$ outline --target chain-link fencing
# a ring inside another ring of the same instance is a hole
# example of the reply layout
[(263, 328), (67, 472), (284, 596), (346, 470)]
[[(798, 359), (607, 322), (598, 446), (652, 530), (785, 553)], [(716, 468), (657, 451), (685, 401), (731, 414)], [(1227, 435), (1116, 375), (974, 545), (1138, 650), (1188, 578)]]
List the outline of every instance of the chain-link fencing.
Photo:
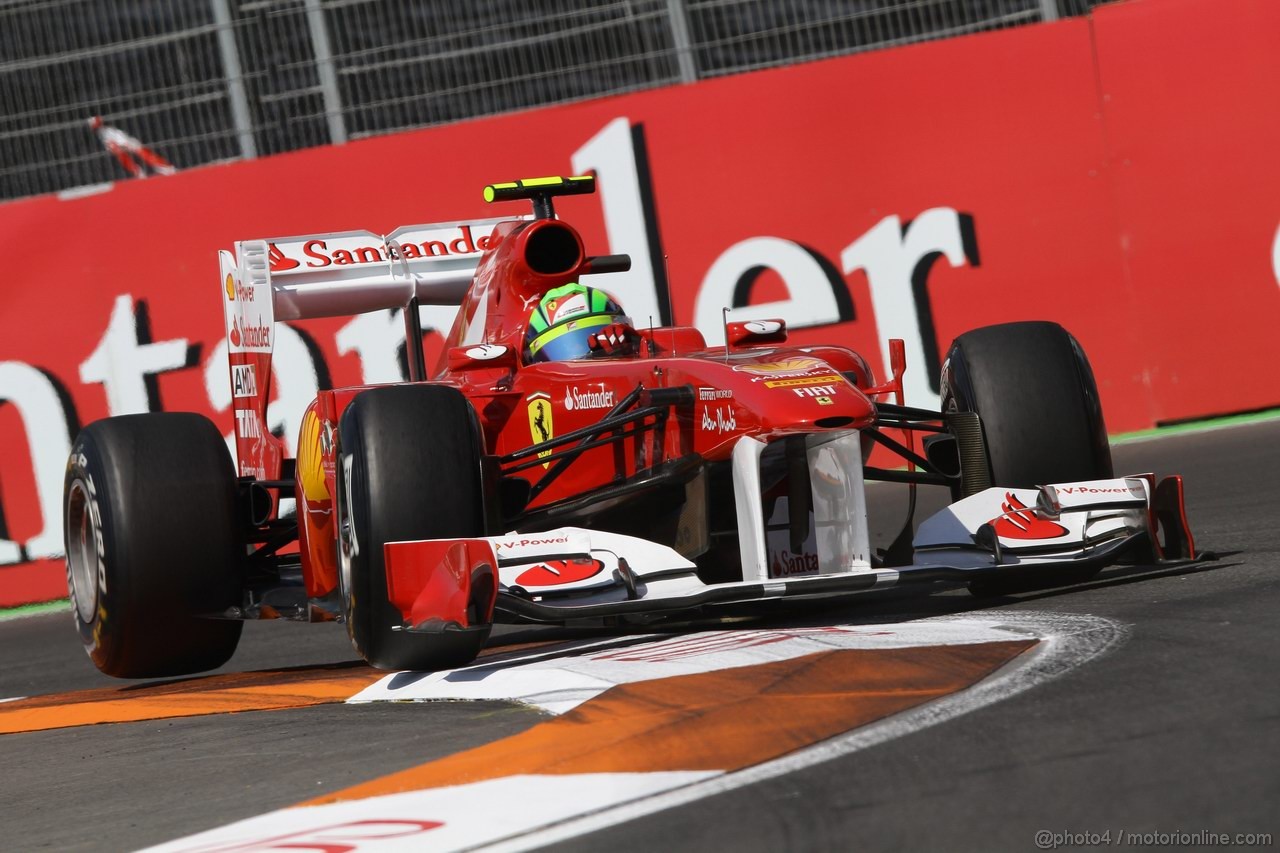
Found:
[(501, 0), (0, 0), (0, 200), (80, 187), (156, 170), (147, 154), (178, 169), (305, 148), (521, 109), (704, 79), (734, 73), (1083, 14), (1104, 0), (552, 0), (535, 3)]

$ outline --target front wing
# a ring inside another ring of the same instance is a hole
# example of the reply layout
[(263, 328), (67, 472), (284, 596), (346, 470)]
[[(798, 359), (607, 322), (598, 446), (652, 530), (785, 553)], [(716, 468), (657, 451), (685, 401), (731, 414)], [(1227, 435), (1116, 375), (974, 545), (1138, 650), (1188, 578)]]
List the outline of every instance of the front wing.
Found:
[(905, 566), (875, 567), (852, 555), (843, 563), (827, 558), (811, 574), (708, 584), (699, 579), (695, 564), (668, 547), (633, 536), (568, 527), (537, 533), (478, 538), (387, 543), (385, 547), (389, 596), (405, 618), (400, 630), (434, 632), (472, 627), (493, 621), (563, 623), (620, 616), (635, 620), (722, 605), (806, 597), (836, 597), (909, 582), (968, 581), (995, 578), (1051, 579), (1067, 570), (1075, 578), (1084, 570), (1103, 567), (1134, 553), (1145, 560), (1194, 559), (1194, 545), (1185, 517), (1181, 478), (1169, 476), (1157, 486), (1152, 475), (1044, 486), (1038, 489), (989, 489), (953, 504), (921, 523), (914, 541), (914, 563)]

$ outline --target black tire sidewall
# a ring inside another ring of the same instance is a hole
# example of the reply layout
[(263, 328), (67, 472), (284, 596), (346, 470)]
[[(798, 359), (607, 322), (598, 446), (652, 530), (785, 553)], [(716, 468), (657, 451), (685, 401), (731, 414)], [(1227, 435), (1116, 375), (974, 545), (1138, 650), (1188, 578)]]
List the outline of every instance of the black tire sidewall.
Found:
[[(119, 624), (127, 611), (122, 604), (128, 597), (127, 587), (129, 582), (127, 574), (108, 571), (108, 565), (118, 565), (114, 558), (120, 551), (115, 531), (115, 519), (111, 503), (99, 496), (99, 485), (105, 485), (107, 494), (118, 488), (118, 484), (111, 484), (92, 434), (86, 429), (77, 438), (73, 446), (64, 482), (64, 495), (70, 495), (73, 484), (78, 481), (85, 485), (87, 501), (86, 511), (92, 515), (97, 526), (94, 546), (96, 569), (92, 583), (94, 600), (93, 614), (87, 623), (80, 613), (78, 589), (72, 577), (71, 563), (68, 558), (68, 588), (77, 631), (87, 653), (101, 671), (111, 673), (120, 669), (120, 658), (124, 650), (124, 626)], [(75, 545), (71, 540), (72, 531), (67, 514), (67, 501), (64, 500), (65, 547), (68, 554)], [(109, 563), (107, 554), (113, 558)]]
[(1114, 472), (1094, 375), (1081, 347), (1067, 331), (1053, 322), (1031, 321), (986, 327), (966, 333), (955, 340), (945, 360), (941, 382), (943, 410), (974, 412), (980, 416), (994, 486), (1032, 488), (1044, 484), (1112, 478)]
[[(89, 656), (103, 673), (120, 677), (161, 677), (199, 672), (220, 666), (233, 655), (242, 630), (242, 622), (200, 618), (240, 603), (242, 580), (238, 561), (242, 546), (236, 519), (234, 472), (223, 437), (206, 418), (188, 413), (158, 413), (112, 418), (90, 424), (76, 437), (64, 481), (64, 523), (72, 485), (78, 481), (86, 485), (90, 510), (96, 517), (100, 539), (94, 585), (98, 604), (87, 623), (73, 605), (76, 628)], [(68, 558), (68, 587), (77, 606), (77, 595)], [(70, 556), (74, 531), (66, 529), (64, 542)]]
[(421, 634), (390, 630), (403, 619), (388, 597), (383, 544), (395, 541), (473, 537), (485, 534), (483, 492), (480, 464), (483, 447), (474, 410), (461, 392), (447, 386), (417, 385), (374, 389), (358, 395), (344, 411), (338, 429), (339, 528), (349, 524), (358, 551), (354, 556), (342, 553), (349, 545), (340, 534), (338, 546), (344, 609), (353, 646), (370, 664), (383, 669), (437, 669), (469, 662), (478, 652), (488, 632)]

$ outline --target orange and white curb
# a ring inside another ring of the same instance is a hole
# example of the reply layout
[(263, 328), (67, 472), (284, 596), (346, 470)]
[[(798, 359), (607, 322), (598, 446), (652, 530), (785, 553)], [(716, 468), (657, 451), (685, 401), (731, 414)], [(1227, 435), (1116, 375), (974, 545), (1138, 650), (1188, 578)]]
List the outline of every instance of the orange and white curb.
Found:
[(252, 711), (280, 710), (343, 702), (382, 676), (364, 666), (337, 666), (227, 674), (135, 686), (98, 688), (71, 693), (11, 699), (0, 704), (0, 735), (42, 731), (90, 725), (134, 722)]
[(421, 676), (406, 673), (385, 678), (357, 694), (352, 701), (504, 699), (529, 703), (557, 715), (520, 734), (297, 805), (152, 848), (156, 851), (238, 851), (311, 848), (381, 851), (401, 850), (522, 849), (545, 845), (817, 764), (965, 714), (1061, 675), (1106, 652), (1125, 637), (1122, 625), (1096, 617), (1000, 611), (886, 626), (700, 632), (692, 635), (599, 640), (499, 655), (464, 669)]

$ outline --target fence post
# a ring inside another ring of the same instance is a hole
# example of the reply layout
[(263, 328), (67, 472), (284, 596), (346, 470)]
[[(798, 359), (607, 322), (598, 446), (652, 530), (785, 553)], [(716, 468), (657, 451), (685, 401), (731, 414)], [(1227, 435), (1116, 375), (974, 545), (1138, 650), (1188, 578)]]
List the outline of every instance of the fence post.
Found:
[(1040, 0), (1040, 8), (1042, 21), (1047, 22), (1055, 21), (1059, 19), (1060, 15), (1057, 3), (1057, 0)]
[(348, 140), (343, 111), (325, 19), (320, 0), (306, 0), (305, 9), (329, 132), (331, 144), (343, 144)]
[(217, 39), (223, 65), (233, 121), (243, 159), (254, 159), (258, 156), (253, 132), (252, 121), (245, 92), (243, 74), (236, 44), (234, 27), (227, 0), (210, 0), (217, 31)]
[(697, 71), (689, 31), (687, 11), (683, 0), (667, 0), (668, 12), (673, 41), (673, 45), (678, 65), (680, 80), (684, 83), (697, 82)]

